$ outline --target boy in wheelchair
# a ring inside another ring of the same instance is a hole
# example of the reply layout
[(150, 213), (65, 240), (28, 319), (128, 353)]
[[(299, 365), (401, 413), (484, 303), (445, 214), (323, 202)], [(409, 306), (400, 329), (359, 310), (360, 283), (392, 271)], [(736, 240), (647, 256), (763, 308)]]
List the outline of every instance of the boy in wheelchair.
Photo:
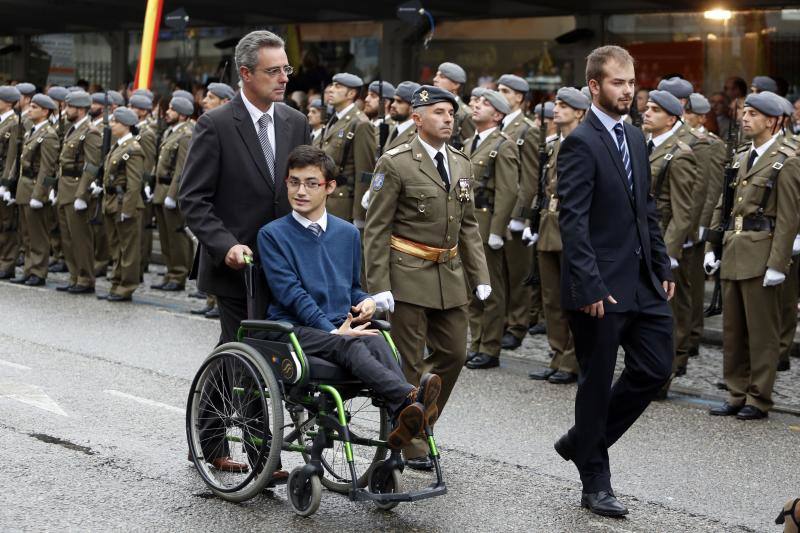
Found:
[[(287, 194), (293, 212), (266, 225), (258, 232), (257, 245), (272, 298), (267, 313), (267, 320), (290, 322), (305, 354), (330, 361), (345, 369), (378, 395), (386, 403), (394, 428), (388, 438), (389, 447), (398, 450), (420, 434), (426, 424), (432, 425), (438, 415), (436, 402), (441, 386), (441, 378), (432, 374), (423, 375), (418, 389), (407, 382), (391, 348), (377, 330), (369, 328), (377, 304), (360, 288), (361, 251), (359, 231), (351, 224), (326, 212), (326, 199), (336, 188), (334, 162), (324, 151), (304, 144), (294, 149), (288, 158)], [(289, 335), (280, 333), (259, 333), (265, 339), (285, 342)]]

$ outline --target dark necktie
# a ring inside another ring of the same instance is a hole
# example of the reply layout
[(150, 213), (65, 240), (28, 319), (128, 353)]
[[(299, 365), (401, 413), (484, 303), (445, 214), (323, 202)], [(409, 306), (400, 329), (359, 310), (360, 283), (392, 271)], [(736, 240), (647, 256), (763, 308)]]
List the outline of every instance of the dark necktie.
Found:
[(470, 154), (474, 153), (478, 146), (479, 140), (479, 136), (480, 135), (476, 134), (473, 140), (471, 145)]
[(313, 223), (309, 225), (307, 229), (311, 231), (317, 238), (321, 235), (322, 231), (322, 230), (321, 226), (317, 223)]
[(272, 120), (271, 116), (265, 112), (258, 121), (259, 127), (258, 137), (261, 144), (267, 165), (268, 172), (273, 182), (275, 181), (275, 169), (274, 154), (272, 146), (270, 142), (268, 133), (270, 124)]
[(756, 151), (755, 150), (751, 150), (747, 165), (747, 171), (749, 171), (754, 163), (757, 157), (758, 156)]
[(444, 155), (440, 152), (438, 152), (435, 157), (437, 164), (437, 169), (440, 176), (445, 186), (445, 188), (449, 193), (450, 189), (450, 182), (444, 163)]
[(333, 114), (330, 119), (326, 127), (326, 130), (331, 128), (338, 120), (338, 116), (335, 114)]
[(648, 150), (648, 154), (652, 154), (655, 148), (654, 141), (653, 143), (652, 139), (648, 141), (647, 146)]
[(389, 137), (388, 143), (390, 143), (394, 141), (397, 138), (398, 134), (398, 128), (395, 128), (392, 132)]
[(627, 177), (629, 188), (632, 192), (633, 188), (633, 179), (631, 162), (625, 138), (622, 124), (618, 123), (613, 128), (615, 133), (620, 154)]

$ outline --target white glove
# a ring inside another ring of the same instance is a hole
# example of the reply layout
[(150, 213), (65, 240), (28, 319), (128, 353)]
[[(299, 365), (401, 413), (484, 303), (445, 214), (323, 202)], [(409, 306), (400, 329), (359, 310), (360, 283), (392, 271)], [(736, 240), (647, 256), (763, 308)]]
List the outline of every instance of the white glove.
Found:
[(524, 221), (519, 219), (511, 219), (508, 225), (508, 229), (512, 232), (518, 232), (523, 231), (526, 227)]
[(102, 187), (98, 186), (95, 182), (91, 182), (90, 185), (91, 196), (94, 198), (98, 197), (102, 192), (103, 191)]
[(52, 189), (51, 188), (48, 198), (51, 204), (51, 205), (55, 205), (57, 198), (57, 197), (54, 190)]
[(150, 185), (145, 185), (144, 189), (144, 193), (146, 198), (147, 203), (151, 203), (153, 196), (152, 191)]
[(44, 204), (38, 200), (34, 199), (31, 199), (29, 205), (31, 209), (37, 210), (42, 208)]
[(679, 264), (678, 260), (670, 256), (669, 255), (670, 264), (670, 268), (673, 269), (677, 268), (679, 265)]
[(178, 206), (177, 205), (174, 199), (168, 196), (164, 198), (164, 206), (168, 209), (172, 210), (176, 208)]
[(131, 218), (131, 217), (124, 214), (125, 213), (120, 213), (120, 221), (123, 222), (126, 220)]
[(492, 291), (491, 286), (483, 284), (477, 286), (475, 290), (475, 294), (479, 301), (484, 301), (488, 299)]
[(522, 238), (523, 241), (528, 241), (527, 244), (528, 247), (532, 246), (538, 241), (539, 237), (539, 233), (533, 233), (529, 226), (523, 229)]
[(795, 238), (793, 242), (792, 251), (792, 255), (794, 256), (800, 254), (800, 234), (795, 236)]
[(769, 287), (778, 285), (784, 282), (786, 278), (785, 274), (782, 273), (772, 268), (768, 268), (765, 274), (763, 281), (763, 287)]
[(718, 269), (720, 265), (720, 261), (716, 259), (716, 257), (713, 251), (705, 253), (703, 264), (704, 269), (707, 275), (713, 275)]
[(498, 250), (503, 247), (504, 243), (503, 238), (499, 236), (494, 234), (490, 234), (488, 240), (488, 246), (493, 250)]
[(385, 291), (372, 296), (370, 297), (375, 301), (376, 305), (376, 309), (379, 311), (385, 311), (394, 312), (395, 304), (392, 293), (389, 291)]
[(81, 211), (87, 209), (87, 203), (83, 200), (77, 197), (74, 201), (73, 206), (75, 211)]
[(367, 190), (364, 195), (363, 195), (360, 203), (363, 209), (367, 210), (369, 206), (370, 190)]
[(707, 234), (707, 228), (703, 226), (699, 226), (698, 233), (698, 240), (701, 241), (705, 241)]
[(0, 185), (0, 197), (6, 196), (5, 195), (6, 191), (7, 193), (7, 188), (4, 186)]
[(7, 190), (3, 193), (3, 201), (5, 201), (8, 207), (16, 203), (14, 198), (11, 197), (11, 192)]

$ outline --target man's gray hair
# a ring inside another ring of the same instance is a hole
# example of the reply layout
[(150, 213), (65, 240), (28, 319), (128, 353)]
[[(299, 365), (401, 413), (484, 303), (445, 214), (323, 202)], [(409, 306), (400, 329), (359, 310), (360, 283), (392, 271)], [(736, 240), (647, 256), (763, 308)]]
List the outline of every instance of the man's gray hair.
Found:
[(258, 30), (249, 33), (240, 40), (236, 46), (235, 51), (235, 59), (237, 71), (242, 67), (246, 67), (249, 71), (254, 71), (258, 63), (258, 53), (261, 48), (284, 48), (285, 44), (283, 39), (277, 35), (269, 31), (263, 30)]

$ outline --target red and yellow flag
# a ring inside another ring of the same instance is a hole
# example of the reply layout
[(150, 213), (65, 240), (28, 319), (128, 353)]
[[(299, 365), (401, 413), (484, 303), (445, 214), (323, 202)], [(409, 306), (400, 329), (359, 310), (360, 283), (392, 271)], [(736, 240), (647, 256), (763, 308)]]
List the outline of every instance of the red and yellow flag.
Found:
[(134, 88), (149, 88), (151, 83), (158, 40), (163, 4), (163, 0), (147, 0), (140, 56), (139, 63), (134, 83)]

